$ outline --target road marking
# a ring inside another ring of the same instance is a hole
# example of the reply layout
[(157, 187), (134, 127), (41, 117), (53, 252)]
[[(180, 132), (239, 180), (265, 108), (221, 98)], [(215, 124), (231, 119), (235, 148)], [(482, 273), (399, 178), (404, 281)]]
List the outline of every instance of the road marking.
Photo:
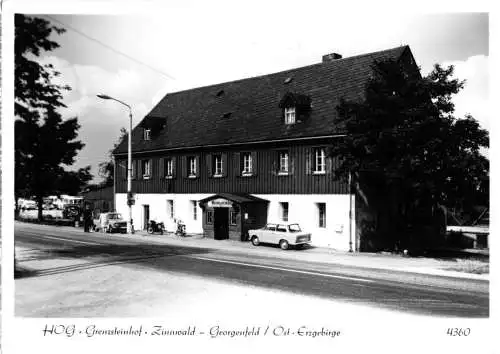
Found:
[(312, 275), (325, 277), (342, 279), (359, 281), (362, 282), (373, 283), (376, 281), (361, 278), (345, 276), (336, 275), (324, 273), (307, 271), (293, 269), (280, 267), (255, 264), (241, 262), (215, 259), (197, 256), (183, 255), (183, 257), (222, 263), (234, 264), (266, 269), (278, 270), (296, 273)]
[(52, 239), (62, 241), (60, 240), (65, 241), (78, 243), (90, 245), (102, 245), (107, 243), (92, 242), (84, 241), (82, 241), (58, 237), (54, 237), (40, 234), (32, 233), (26, 233), (29, 234), (37, 236), (44, 238)]

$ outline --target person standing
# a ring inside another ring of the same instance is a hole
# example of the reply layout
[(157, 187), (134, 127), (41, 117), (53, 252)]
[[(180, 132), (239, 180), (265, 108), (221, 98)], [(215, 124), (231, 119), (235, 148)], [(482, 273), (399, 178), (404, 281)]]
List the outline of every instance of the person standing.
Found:
[(87, 204), (85, 205), (85, 209), (83, 213), (84, 231), (85, 232), (90, 232), (90, 229), (92, 221), (92, 211), (90, 210), (90, 206), (91, 205)]

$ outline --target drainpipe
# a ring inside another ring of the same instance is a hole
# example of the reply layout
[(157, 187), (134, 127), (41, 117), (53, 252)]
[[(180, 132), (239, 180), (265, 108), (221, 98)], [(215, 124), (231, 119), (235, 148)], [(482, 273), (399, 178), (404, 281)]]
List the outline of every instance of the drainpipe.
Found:
[(352, 231), (352, 179), (351, 172), (349, 172), (348, 178), (349, 198), (349, 252), (352, 253), (353, 251)]

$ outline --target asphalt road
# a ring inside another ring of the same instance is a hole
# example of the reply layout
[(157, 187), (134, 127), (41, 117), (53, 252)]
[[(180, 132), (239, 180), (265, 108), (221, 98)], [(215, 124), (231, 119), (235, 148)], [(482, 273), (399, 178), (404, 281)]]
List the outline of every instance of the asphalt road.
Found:
[(138, 239), (111, 237), (98, 233), (85, 234), (79, 231), (22, 224), (15, 224), (15, 244), (33, 250), (33, 259), (61, 259), (86, 260), (86, 263), (62, 264), (24, 273), (22, 281), (29, 281), (29, 277), (48, 277), (52, 275), (79, 271), (100, 266), (105, 271), (105, 265), (119, 265), (126, 268), (153, 270), (159, 272), (173, 272), (188, 276), (201, 276), (235, 284), (276, 290), (348, 303), (359, 303), (400, 312), (443, 317), (465, 317), (476, 318), (489, 316), (489, 282), (484, 280), (464, 279), (390, 271), (324, 263), (314, 263), (275, 257), (274, 253), (283, 251), (271, 247), (263, 254), (236, 252), (149, 242)]

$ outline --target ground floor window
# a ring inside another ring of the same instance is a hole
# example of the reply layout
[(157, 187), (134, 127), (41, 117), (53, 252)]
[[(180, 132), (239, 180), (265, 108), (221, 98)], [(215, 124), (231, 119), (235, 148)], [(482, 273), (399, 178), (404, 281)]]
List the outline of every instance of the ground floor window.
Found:
[(172, 200), (167, 200), (167, 215), (168, 215), (170, 219), (174, 219), (174, 201)]
[(213, 224), (213, 211), (207, 211), (207, 224)]
[(193, 201), (195, 200), (191, 201), (192, 206), (193, 220), (197, 220), (197, 201)]
[(326, 228), (326, 203), (317, 203), (318, 217), (318, 227), (322, 228)]
[(287, 222), (288, 220), (289, 207), (289, 203), (287, 202), (280, 202), (280, 214), (282, 221), (283, 221)]
[(230, 211), (230, 221), (231, 225), (237, 225), (237, 213), (234, 211)]

